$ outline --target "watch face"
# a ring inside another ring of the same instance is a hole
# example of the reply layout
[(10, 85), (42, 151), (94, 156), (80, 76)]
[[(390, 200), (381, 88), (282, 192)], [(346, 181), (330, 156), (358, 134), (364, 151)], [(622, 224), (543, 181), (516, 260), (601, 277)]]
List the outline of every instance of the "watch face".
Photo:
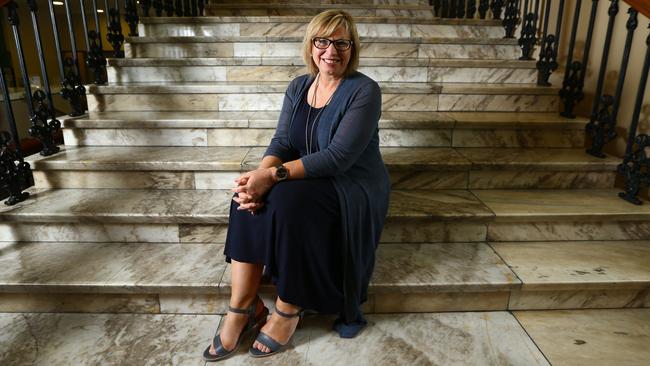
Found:
[(282, 165), (281, 165), (276, 168), (276, 176), (279, 180), (283, 180), (287, 178), (288, 172), (286, 168)]

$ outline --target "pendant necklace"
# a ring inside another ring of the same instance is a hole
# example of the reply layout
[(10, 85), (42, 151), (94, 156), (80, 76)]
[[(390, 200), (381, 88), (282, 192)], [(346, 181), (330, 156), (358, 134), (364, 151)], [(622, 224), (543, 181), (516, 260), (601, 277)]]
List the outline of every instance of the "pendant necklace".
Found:
[(323, 110), (327, 107), (333, 96), (336, 91), (336, 88), (325, 104), (316, 115), (310, 131), (309, 126), (309, 122), (312, 108), (312, 105), (316, 105), (316, 95), (319, 84), (320, 78), (319, 79), (320, 74), (317, 74), (316, 78), (316, 82), (314, 92), (312, 98), (312, 102), (309, 106), (305, 130), (305, 142), (306, 146), (307, 154), (311, 154), (312, 150), (311, 139), (313, 139), (314, 128), (319, 117)]

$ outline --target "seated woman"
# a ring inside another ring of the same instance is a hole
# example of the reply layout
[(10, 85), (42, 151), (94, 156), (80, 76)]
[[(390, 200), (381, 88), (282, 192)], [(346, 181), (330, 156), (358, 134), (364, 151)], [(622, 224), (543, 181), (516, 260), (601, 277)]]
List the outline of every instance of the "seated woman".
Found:
[[(232, 205), (225, 249), (226, 261), (231, 262), (232, 288), (229, 311), (221, 330), (204, 353), (205, 360), (215, 361), (231, 356), (247, 332), (263, 325), (249, 353), (257, 358), (278, 353), (288, 343), (296, 328), (303, 308), (340, 316), (334, 325), (342, 337), (353, 337), (366, 324), (359, 306), (367, 300), (367, 290), (374, 265), (376, 248), (387, 212), (390, 186), (388, 175), (379, 151), (378, 122), (381, 112), (381, 93), (377, 83), (357, 71), (360, 44), (355, 24), (350, 15), (341, 11), (326, 11), (314, 17), (308, 26), (303, 45), (303, 56), (310, 73), (294, 79), (287, 89), (275, 134), (258, 169), (245, 173), (238, 178)], [(276, 310), (267, 322), (268, 311), (257, 295), (263, 270), (277, 287)]]

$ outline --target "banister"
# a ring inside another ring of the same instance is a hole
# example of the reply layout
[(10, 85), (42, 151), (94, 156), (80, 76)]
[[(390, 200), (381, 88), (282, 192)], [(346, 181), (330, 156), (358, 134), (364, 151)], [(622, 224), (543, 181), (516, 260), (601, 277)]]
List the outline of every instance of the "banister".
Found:
[(648, 18), (650, 18), (650, 1), (646, 0), (623, 0), (630, 6), (635, 9)]

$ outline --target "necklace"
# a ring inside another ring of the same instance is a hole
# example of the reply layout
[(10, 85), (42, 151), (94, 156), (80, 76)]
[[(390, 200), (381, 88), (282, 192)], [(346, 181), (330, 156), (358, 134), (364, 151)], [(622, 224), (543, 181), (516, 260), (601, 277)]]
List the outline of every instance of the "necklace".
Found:
[(320, 79), (318, 73), (316, 77), (316, 82), (312, 98), (312, 102), (309, 106), (306, 123), (305, 130), (305, 142), (306, 146), (307, 154), (311, 154), (312, 150), (311, 140), (313, 139), (314, 129), (317, 123), (319, 117), (325, 108), (327, 107), (338, 87), (338, 84), (337, 86), (328, 99), (325, 104), (315, 116), (314, 121), (310, 130), (309, 128), (309, 124), (312, 106), (316, 104), (316, 97)]

